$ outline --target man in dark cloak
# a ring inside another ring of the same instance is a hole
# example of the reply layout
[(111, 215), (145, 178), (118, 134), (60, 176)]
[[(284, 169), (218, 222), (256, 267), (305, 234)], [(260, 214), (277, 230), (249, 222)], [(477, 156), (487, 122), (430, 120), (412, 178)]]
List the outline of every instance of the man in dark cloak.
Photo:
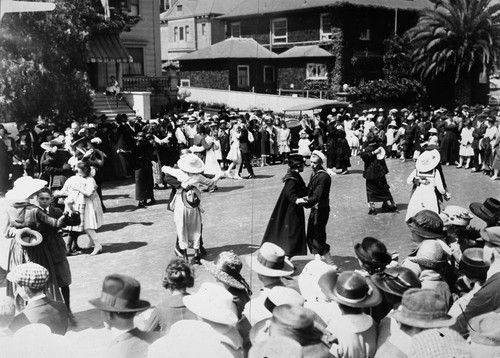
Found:
[(273, 211), (263, 238), (262, 243), (269, 242), (276, 244), (284, 250), (287, 257), (307, 254), (304, 210), (303, 206), (305, 202), (304, 198), (307, 194), (306, 186), (300, 174), (304, 168), (304, 161), (301, 155), (295, 154), (290, 156), (288, 163), (289, 168), (283, 179), (284, 186)]

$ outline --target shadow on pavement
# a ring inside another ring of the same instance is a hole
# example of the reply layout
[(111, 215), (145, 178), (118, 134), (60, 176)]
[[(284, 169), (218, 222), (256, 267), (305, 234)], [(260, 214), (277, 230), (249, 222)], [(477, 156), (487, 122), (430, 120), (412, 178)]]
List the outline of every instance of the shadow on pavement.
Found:
[(148, 243), (146, 242), (132, 241), (129, 242), (104, 244), (104, 248), (103, 253), (115, 253), (130, 250), (134, 250), (141, 247), (148, 245)]
[(122, 179), (118, 179), (111, 181), (107, 181), (103, 183), (103, 189), (109, 189), (116, 188), (116, 187), (128, 185), (134, 183), (134, 178), (126, 178)]
[(406, 210), (408, 208), (408, 204), (406, 203), (400, 203), (395, 205), (397, 206), (397, 207), (399, 211), (404, 210)]
[(357, 169), (356, 169), (354, 170), (349, 170), (349, 174), (348, 172), (347, 176), (350, 174), (361, 174), (365, 171)]
[(107, 207), (106, 213), (119, 212), (131, 212), (136, 210), (139, 208), (135, 205), (122, 205), (124, 206), (111, 207)]
[(228, 245), (216, 247), (207, 247), (207, 255), (205, 258), (206, 260), (211, 261), (215, 259), (220, 252), (225, 251), (233, 251), (237, 255), (246, 255), (255, 252), (261, 245), (243, 244), (239, 244), (237, 245)]
[[(255, 179), (259, 179), (270, 178), (277, 176), (276, 175), (260, 174), (256, 174), (255, 177)], [(283, 176), (285, 173), (287, 172), (283, 172)]]
[(229, 192), (240, 189), (244, 188), (244, 186), (228, 186), (226, 187), (218, 186), (218, 188), (217, 192)]
[(140, 225), (149, 226), (153, 225), (153, 222), (118, 222), (120, 223), (115, 223), (102, 225), (100, 229), (99, 228), (99, 233), (109, 231), (116, 231), (121, 229), (130, 225)]
[(130, 198), (130, 195), (128, 194), (116, 194), (114, 195), (103, 195), (103, 199), (106, 200), (116, 199), (123, 198)]

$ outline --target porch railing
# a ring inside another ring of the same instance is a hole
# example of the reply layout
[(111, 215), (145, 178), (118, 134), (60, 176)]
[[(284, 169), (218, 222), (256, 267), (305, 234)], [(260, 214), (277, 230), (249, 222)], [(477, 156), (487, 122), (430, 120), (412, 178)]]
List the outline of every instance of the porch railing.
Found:
[(170, 77), (167, 76), (157, 77), (141, 76), (143, 77), (123, 77), (122, 82), (122, 91), (149, 91), (153, 93), (162, 93), (172, 90), (171, 86), (172, 82)]

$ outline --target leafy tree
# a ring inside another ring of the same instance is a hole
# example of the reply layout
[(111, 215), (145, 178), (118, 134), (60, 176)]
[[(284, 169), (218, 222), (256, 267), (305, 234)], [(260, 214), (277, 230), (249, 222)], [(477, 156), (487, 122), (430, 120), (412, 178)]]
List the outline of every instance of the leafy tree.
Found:
[(31, 122), (40, 115), (59, 123), (88, 118), (92, 113), (91, 90), (87, 77), (87, 52), (89, 37), (92, 32), (110, 29), (123, 30), (138, 20), (118, 11), (112, 14), (111, 20), (105, 20), (102, 7), (99, 0), (55, 0), (56, 6), (54, 11), (33, 13), (5, 14), (0, 23), (0, 110), (4, 117), (9, 117), (17, 122)]
[(396, 35), (385, 40), (386, 52), (383, 58), (384, 66), (383, 68), (384, 78), (370, 81), (353, 89), (354, 95), (354, 99), (359, 102), (397, 102), (405, 105), (417, 102), (422, 102), (426, 96), (426, 92), (424, 86), (418, 81), (411, 77), (411, 71), (412, 67), (411, 56), (412, 47), (407, 37), (401, 37)]
[(449, 79), (452, 86), (455, 90), (455, 98), (458, 102), (467, 103), (471, 102), (472, 88), (478, 84), (480, 73), (488, 72), (496, 68), (500, 58), (500, 33), (499, 16), (500, 4), (491, 5), (491, 0), (436, 0), (434, 9), (427, 10), (421, 16), (416, 26), (409, 30), (408, 34), (415, 48), (412, 54), (413, 70), (422, 80)]

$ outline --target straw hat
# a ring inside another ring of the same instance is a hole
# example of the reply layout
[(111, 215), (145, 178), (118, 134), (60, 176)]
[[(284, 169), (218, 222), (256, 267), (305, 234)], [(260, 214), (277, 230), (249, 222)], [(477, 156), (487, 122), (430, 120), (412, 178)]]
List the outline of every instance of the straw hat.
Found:
[(400, 308), (388, 315), (397, 321), (412, 327), (425, 328), (430, 328), (447, 327), (453, 325), (457, 319), (447, 314), (447, 304), (444, 299), (439, 293), (432, 289), (425, 289), (411, 288), (404, 292)]
[(194, 154), (187, 154), (187, 155), (179, 159), (177, 163), (178, 167), (185, 172), (190, 173), (196, 174), (201, 173), (204, 171), (204, 163), (199, 157)]
[(39, 179), (35, 179), (29, 176), (25, 176), (18, 179), (14, 182), (14, 187), (6, 193), (5, 197), (9, 200), (15, 202), (19, 201), (23, 201), (27, 199), (36, 193), (47, 185), (47, 181)]
[(403, 296), (404, 292), (411, 288), (421, 288), (421, 283), (417, 275), (409, 268), (401, 266), (397, 266), (395, 267), (387, 267), (383, 272), (377, 273), (371, 276), (373, 283), (381, 290), (390, 294), (401, 297)]
[(416, 234), (420, 236), (425, 239), (430, 239), (441, 238), (443, 235), (443, 222), (438, 214), (430, 210), (425, 209), (420, 211), (407, 221), (407, 224), (411, 232)]
[(16, 242), (20, 244), (21, 246), (26, 247), (33, 247), (39, 245), (43, 240), (43, 238), (41, 234), (37, 231), (33, 230), (29, 228), (25, 228), (17, 230), (15, 237)]
[(468, 206), (472, 213), (481, 219), (486, 222), (490, 222), (494, 221), (496, 222), (500, 220), (500, 201), (494, 198), (489, 197), (482, 204), (477, 202), (472, 203)]
[(322, 164), (326, 165), (327, 161), (327, 159), (325, 155), (320, 151), (318, 150), (314, 150), (311, 155), (317, 156), (322, 162), (321, 164)]
[(238, 320), (236, 309), (233, 303), (233, 297), (226, 289), (219, 285), (208, 282), (204, 282), (197, 293), (183, 297), (183, 302), (188, 309), (200, 317), (209, 321), (226, 325), (235, 326)]
[(488, 227), (490, 228), (485, 228), (480, 231), (481, 238), (488, 243), (493, 246), (500, 247), (500, 227)]
[(490, 266), (484, 262), (483, 255), (483, 248), (467, 248), (463, 253), (461, 259), (459, 263), (459, 270), (468, 277), (472, 278), (476, 278), (482, 280), (482, 281), (486, 280), (488, 270)]
[(376, 306), (382, 301), (382, 297), (377, 287), (369, 280), (368, 280), (359, 273), (354, 271), (345, 271), (340, 274), (332, 271), (333, 272), (328, 272), (320, 277), (319, 284), (327, 298), (331, 299), (341, 304), (352, 307), (371, 307)]
[(444, 222), (445, 226), (453, 225), (460, 226), (468, 226), (472, 218), (471, 213), (466, 209), (462, 207), (458, 206), (451, 205), (446, 207), (440, 215)]
[(446, 254), (441, 245), (435, 240), (426, 240), (421, 243), (419, 248), (415, 257), (409, 257), (409, 260), (422, 266), (428, 268), (438, 268), (447, 263)]
[(273, 277), (277, 277), (288, 276), (294, 272), (294, 267), (290, 260), (286, 258), (284, 250), (275, 244), (269, 242), (265, 242), (256, 253), (246, 257), (247, 263), (253, 271), (264, 276)]
[(500, 313), (497, 311), (483, 314), (475, 317), (470, 320), (470, 337), (472, 342), (482, 345), (491, 346), (500, 346)]
[(103, 282), (101, 297), (89, 300), (92, 305), (103, 311), (114, 312), (139, 312), (148, 309), (150, 306), (149, 302), (140, 299), (140, 283), (135, 279), (129, 276), (118, 274), (106, 276)]
[(220, 281), (230, 286), (238, 289), (243, 290), (248, 289), (242, 282), (243, 279), (240, 273), (243, 265), (239, 256), (231, 251), (225, 251), (220, 253), (219, 253), (214, 262), (207, 261), (205, 260), (201, 260), (202, 264), (209, 273)]
[(416, 169), (420, 172), (428, 172), (436, 168), (440, 161), (440, 155), (439, 151), (435, 150), (430, 150), (432, 151), (425, 151), (417, 158), (416, 165)]

